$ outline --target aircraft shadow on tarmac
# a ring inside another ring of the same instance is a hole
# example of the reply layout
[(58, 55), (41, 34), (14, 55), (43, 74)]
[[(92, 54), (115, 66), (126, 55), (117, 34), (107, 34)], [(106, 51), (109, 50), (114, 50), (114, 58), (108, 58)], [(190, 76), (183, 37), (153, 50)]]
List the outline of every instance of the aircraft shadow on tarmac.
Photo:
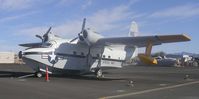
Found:
[(106, 77), (100, 78), (96, 78), (95, 75), (68, 75), (70, 74), (61, 75), (57, 74), (57, 76), (55, 73), (54, 75), (50, 75), (50, 77), (61, 78), (73, 79), (84, 80), (92, 80), (105, 81), (119, 80), (125, 80), (122, 78), (116, 78)]
[(32, 74), (31, 72), (23, 72), (9, 71), (0, 71), (0, 78), (4, 78), (13, 77), (20, 77), (20, 76)]
[[(54, 75), (49, 75), (50, 77), (55, 78), (62, 78), (71, 79), (86, 80), (93, 80), (104, 81), (119, 80), (126, 80), (123, 78), (112, 78), (108, 77), (110, 78), (105, 77), (98, 79), (100, 78), (97, 78), (93, 75), (75, 75), (63, 74), (65, 75), (57, 74), (52, 74)], [(11, 71), (0, 71), (0, 78), (11, 78), (9, 77), (19, 78), (23, 76), (30, 75), (32, 74), (32, 76), (22, 77), (25, 78), (38, 78), (33, 75), (35, 73), (31, 72), (27, 72)], [(45, 77), (45, 73), (44, 75), (43, 79)], [(109, 74), (107, 73), (105, 72), (105, 74)]]

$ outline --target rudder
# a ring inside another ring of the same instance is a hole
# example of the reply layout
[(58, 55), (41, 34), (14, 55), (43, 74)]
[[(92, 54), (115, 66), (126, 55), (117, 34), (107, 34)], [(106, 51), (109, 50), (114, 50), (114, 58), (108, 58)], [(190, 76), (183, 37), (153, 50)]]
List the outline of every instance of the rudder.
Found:
[(129, 37), (134, 37), (138, 35), (138, 26), (136, 22), (134, 21), (132, 21), (131, 24), (129, 32)]

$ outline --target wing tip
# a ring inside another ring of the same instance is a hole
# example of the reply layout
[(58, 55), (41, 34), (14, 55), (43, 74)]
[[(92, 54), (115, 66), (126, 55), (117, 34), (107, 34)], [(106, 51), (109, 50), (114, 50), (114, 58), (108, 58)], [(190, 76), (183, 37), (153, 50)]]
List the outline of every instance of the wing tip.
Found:
[(184, 33), (181, 35), (183, 36), (185, 40), (190, 41), (191, 41), (191, 37)]
[(18, 44), (18, 46), (24, 46), (24, 44)]

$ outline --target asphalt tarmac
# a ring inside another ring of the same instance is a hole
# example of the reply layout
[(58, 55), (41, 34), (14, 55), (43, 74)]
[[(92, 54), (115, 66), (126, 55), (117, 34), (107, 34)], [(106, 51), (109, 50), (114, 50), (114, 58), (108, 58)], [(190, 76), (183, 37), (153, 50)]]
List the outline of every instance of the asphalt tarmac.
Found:
[(199, 99), (199, 68), (193, 67), (169, 67), (147, 66), (128, 66), (121, 69), (108, 70), (104, 71), (105, 78), (101, 79), (100, 80), (91, 75), (83, 76), (58, 75), (50, 75), (50, 81), (48, 82), (45, 81), (45, 77), (39, 78), (34, 77), (33, 74), (34, 73), (28, 66), (24, 65), (0, 65), (0, 98), (3, 99), (100, 99), (113, 99), (117, 98), (122, 99), (179, 99)]

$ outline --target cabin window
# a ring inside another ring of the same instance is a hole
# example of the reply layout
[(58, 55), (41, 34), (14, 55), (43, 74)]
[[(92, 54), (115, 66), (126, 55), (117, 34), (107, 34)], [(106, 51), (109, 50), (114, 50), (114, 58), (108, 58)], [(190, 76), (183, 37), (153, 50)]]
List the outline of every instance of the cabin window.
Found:
[(111, 56), (108, 56), (108, 58), (111, 58)]
[(84, 56), (84, 54), (85, 53), (81, 52), (81, 55)]
[(103, 55), (103, 58), (105, 58), (105, 55)]
[(73, 54), (76, 55), (78, 53), (75, 51), (73, 51)]

